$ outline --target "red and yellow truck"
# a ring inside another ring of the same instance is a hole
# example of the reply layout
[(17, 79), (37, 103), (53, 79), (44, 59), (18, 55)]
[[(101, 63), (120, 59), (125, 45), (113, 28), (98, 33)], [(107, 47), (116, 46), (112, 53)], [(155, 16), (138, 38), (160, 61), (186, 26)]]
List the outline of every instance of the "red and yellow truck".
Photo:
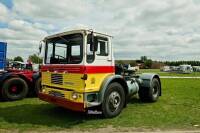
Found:
[(156, 102), (161, 94), (161, 84), (159, 76), (156, 74), (143, 74), (139, 75), (127, 73), (121, 66), (115, 66), (115, 62), (113, 54), (112, 36), (105, 34), (92, 31), (93, 30), (80, 29), (56, 34), (44, 38), (44, 62), (41, 68), (41, 78), (42, 76), (41, 90), (39, 93), (39, 99), (76, 111), (82, 111), (84, 112), (90, 109), (99, 108), (105, 117), (113, 117), (118, 115), (126, 105), (128, 99), (133, 95), (138, 93), (141, 101)]

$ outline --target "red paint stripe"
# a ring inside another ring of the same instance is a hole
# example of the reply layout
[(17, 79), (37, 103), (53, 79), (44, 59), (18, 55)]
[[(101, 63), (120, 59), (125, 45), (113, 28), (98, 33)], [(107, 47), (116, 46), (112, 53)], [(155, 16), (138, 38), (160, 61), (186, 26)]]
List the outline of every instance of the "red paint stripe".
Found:
[(86, 70), (85, 73), (111, 73), (115, 72), (115, 67), (113, 66), (86, 66)]
[(58, 72), (63, 72), (67, 71), (69, 73), (81, 73), (85, 74), (90, 73), (114, 73), (115, 71), (115, 67), (113, 66), (88, 66), (72, 65), (74, 66), (70, 65), (71, 66), (67, 65), (44, 65), (41, 67), (41, 71), (43, 72), (48, 71), (53, 72), (57, 71)]

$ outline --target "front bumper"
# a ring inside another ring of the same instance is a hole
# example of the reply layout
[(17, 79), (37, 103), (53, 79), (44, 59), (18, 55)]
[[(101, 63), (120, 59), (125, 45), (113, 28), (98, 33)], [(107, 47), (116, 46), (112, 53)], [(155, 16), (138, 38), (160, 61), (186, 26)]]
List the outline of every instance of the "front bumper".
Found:
[(42, 93), (39, 93), (38, 96), (41, 100), (51, 103), (55, 104), (59, 106), (61, 106), (68, 109), (75, 111), (84, 112), (86, 111), (84, 107), (84, 103), (73, 102), (69, 100), (67, 100), (63, 98), (57, 97)]

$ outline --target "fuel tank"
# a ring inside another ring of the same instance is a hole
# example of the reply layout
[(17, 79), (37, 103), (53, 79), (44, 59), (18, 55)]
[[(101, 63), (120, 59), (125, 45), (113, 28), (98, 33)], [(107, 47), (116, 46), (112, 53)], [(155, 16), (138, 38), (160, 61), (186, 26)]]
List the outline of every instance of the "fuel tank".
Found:
[(131, 96), (135, 94), (139, 91), (139, 87), (138, 83), (137, 83), (135, 78), (132, 78), (126, 81), (127, 82), (128, 90), (128, 95)]

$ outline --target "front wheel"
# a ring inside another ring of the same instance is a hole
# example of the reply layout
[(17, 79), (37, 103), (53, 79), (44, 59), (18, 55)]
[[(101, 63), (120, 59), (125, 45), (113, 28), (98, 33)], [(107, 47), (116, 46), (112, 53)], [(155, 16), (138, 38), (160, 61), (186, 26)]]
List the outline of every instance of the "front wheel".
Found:
[(120, 114), (124, 106), (125, 102), (125, 95), (123, 87), (118, 83), (111, 83), (108, 87), (106, 91), (105, 92), (104, 100), (103, 101), (102, 106), (102, 110), (104, 117), (109, 118), (115, 117), (116, 116)]
[(158, 99), (160, 95), (161, 87), (160, 83), (157, 78), (153, 78), (152, 81), (151, 86), (147, 88), (148, 87), (141, 87), (139, 90), (139, 96), (141, 100), (141, 101), (148, 102), (156, 102)]

